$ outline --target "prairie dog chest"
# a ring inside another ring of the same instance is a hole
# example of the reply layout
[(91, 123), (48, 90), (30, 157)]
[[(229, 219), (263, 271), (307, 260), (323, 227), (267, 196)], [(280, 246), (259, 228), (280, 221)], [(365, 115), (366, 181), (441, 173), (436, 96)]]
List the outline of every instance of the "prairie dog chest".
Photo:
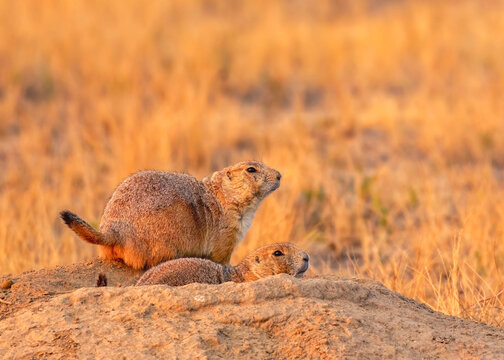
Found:
[(250, 228), (252, 224), (254, 217), (256, 208), (254, 208), (245, 212), (242, 217), (241, 220), (238, 225), (239, 232), (238, 233), (238, 241), (241, 241), (244, 237)]

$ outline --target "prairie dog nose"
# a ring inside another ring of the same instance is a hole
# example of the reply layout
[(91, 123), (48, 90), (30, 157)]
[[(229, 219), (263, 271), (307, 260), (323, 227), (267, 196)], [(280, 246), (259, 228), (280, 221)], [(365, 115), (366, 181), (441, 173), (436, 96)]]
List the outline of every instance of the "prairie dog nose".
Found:
[(278, 181), (280, 180), (282, 176), (280, 172), (277, 171), (277, 176), (276, 177)]

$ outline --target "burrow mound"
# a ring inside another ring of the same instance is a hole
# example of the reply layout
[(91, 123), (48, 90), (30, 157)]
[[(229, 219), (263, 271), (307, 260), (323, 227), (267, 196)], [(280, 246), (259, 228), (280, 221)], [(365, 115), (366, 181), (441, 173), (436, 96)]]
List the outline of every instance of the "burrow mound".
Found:
[[(458, 358), (462, 357), (499, 358), (504, 354), (504, 330), (435, 312), (422, 304), (391, 291), (375, 281), (326, 276), (300, 280), (283, 274), (250, 283), (213, 285), (194, 284), (176, 288), (164, 286), (130, 287), (142, 273), (119, 264), (96, 260), (78, 264), (25, 273), (15, 277), (3, 276), (0, 280), (13, 279), (14, 286), (0, 294), (0, 298), (11, 304), (0, 304), (0, 358), (178, 358), (269, 359), (342, 358)], [(94, 287), (99, 273), (106, 273), (109, 287)]]

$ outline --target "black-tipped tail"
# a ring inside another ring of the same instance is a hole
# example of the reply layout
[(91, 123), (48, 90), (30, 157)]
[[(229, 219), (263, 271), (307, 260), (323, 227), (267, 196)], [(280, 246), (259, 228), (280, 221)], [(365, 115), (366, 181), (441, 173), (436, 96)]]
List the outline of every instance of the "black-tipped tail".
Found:
[(71, 227), (71, 224), (74, 222), (79, 220), (80, 218), (75, 214), (69, 211), (65, 210), (60, 212), (60, 216), (67, 226)]
[(92, 244), (110, 246), (115, 245), (113, 241), (95, 229), (75, 214), (69, 211), (60, 211), (60, 215), (65, 224), (71, 228), (76, 234), (84, 240)]

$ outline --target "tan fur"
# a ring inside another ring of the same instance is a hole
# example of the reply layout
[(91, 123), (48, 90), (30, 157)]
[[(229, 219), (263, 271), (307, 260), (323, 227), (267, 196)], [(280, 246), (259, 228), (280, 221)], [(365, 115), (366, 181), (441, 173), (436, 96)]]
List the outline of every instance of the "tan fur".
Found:
[[(137, 282), (136, 286), (145, 285), (165, 284), (172, 286), (180, 286), (192, 283), (218, 284), (229, 281), (238, 282), (254, 281), (269, 276), (283, 273), (302, 278), (309, 266), (309, 255), (291, 243), (281, 243), (261, 247), (246, 258), (236, 266), (228, 266), (216, 263), (206, 259), (196, 258), (184, 258), (168, 261), (158, 265), (147, 271)], [(282, 255), (274, 256), (275, 251), (280, 251)]]
[[(83, 239), (91, 243), (100, 245), (102, 258), (111, 259), (120, 259), (133, 268), (148, 268), (167, 260), (183, 257), (200, 257), (227, 264), (236, 245), (245, 235), (259, 205), (264, 198), (279, 187), (281, 176), (279, 172), (259, 162), (250, 161), (237, 164), (216, 172), (200, 181), (189, 175), (155, 171), (143, 171), (135, 174), (126, 179), (117, 187), (104, 210), (99, 231), (94, 229), (76, 215), (64, 210), (61, 215), (66, 224)], [(258, 172), (247, 172), (250, 167), (254, 168)]]

